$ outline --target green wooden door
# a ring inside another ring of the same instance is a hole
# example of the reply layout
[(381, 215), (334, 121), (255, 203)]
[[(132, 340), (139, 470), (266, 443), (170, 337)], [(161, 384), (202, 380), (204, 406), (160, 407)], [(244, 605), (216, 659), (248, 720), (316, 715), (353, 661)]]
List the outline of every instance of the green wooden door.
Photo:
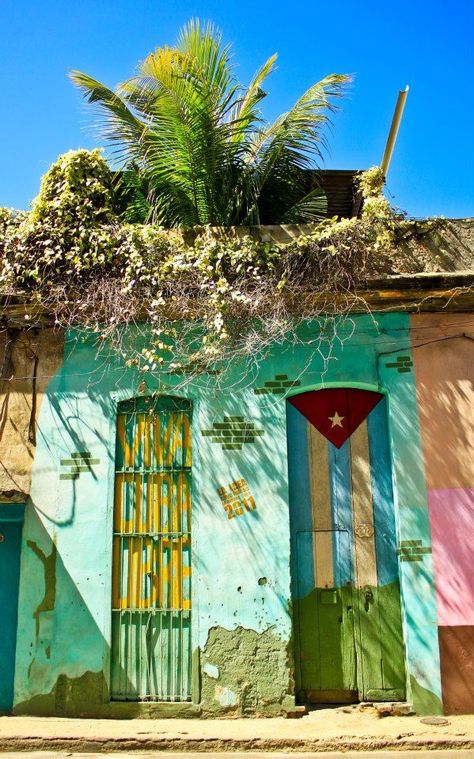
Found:
[[(299, 592), (295, 604), (297, 656), (299, 660), (299, 689), (302, 700), (313, 702), (349, 702), (357, 700), (357, 693), (354, 636), (353, 589), (350, 583), (344, 584), (344, 563), (349, 558), (350, 544), (350, 534), (346, 531), (319, 530), (314, 532), (304, 531), (296, 533), (296, 547), (298, 571), (297, 582)], [(316, 586), (307, 575), (308, 553), (313, 555), (316, 572)], [(324, 561), (332, 554), (331, 563)], [(309, 586), (304, 588), (309, 579)]]
[[(296, 408), (288, 407), (288, 424), (293, 597), (295, 616), (296, 679), (300, 699), (312, 702), (347, 702), (361, 700), (401, 700), (405, 698), (405, 671), (391, 474), (386, 419), (386, 406), (384, 398), (338, 447), (317, 430)], [(340, 408), (335, 421), (346, 418), (348, 410)]]
[(191, 467), (190, 402), (172, 397), (146, 397), (121, 403), (118, 409), (115, 486), (112, 601), (112, 658), (111, 691), (113, 700), (132, 700), (186, 701), (191, 699)]

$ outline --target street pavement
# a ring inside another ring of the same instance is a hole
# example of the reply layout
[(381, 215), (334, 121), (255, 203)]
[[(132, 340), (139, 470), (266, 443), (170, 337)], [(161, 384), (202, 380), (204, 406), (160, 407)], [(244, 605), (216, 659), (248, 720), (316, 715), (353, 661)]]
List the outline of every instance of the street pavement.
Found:
[[(429, 751), (393, 751), (365, 751), (301, 753), (249, 752), (226, 752), (226, 758), (231, 759), (394, 759), (398, 757), (402, 759), (474, 759), (474, 750), (435, 750)], [(123, 759), (128, 756), (132, 759), (192, 759), (222, 759), (222, 753), (192, 752), (152, 752), (140, 753), (134, 752), (106, 753), (81, 753), (59, 752), (0, 752), (0, 759), (104, 759), (104, 755), (111, 759)]]
[(444, 759), (467, 757), (474, 759), (474, 715), (455, 715), (444, 718), (426, 719), (416, 715), (380, 717), (374, 709), (321, 708), (299, 719), (270, 718), (266, 719), (135, 719), (131, 720), (45, 717), (0, 717), (0, 756), (11, 754), (17, 759), (21, 753), (35, 752), (35, 759), (40, 759), (40, 752), (55, 752), (54, 757), (103, 754), (140, 757), (158, 752), (161, 759), (173, 751), (173, 757), (184, 752), (188, 758), (194, 754), (216, 756), (218, 752), (232, 753), (236, 759), (244, 751), (247, 759), (254, 754), (261, 759), (264, 752), (278, 759), (291, 753), (292, 759), (303, 751), (306, 758), (312, 753), (320, 759), (326, 751), (333, 757), (354, 755), (361, 759), (367, 751), (371, 757), (386, 757), (393, 759), (394, 752), (402, 752), (406, 759), (412, 751), (418, 759), (422, 759), (422, 752), (455, 752), (443, 754)]

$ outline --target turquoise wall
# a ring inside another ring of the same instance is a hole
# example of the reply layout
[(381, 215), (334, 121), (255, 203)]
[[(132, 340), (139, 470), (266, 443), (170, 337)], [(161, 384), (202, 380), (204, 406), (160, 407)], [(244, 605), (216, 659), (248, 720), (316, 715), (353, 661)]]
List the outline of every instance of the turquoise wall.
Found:
[[(255, 688), (255, 709), (263, 692), (269, 702), (290, 704), (292, 688), (290, 558), (285, 394), (329, 383), (358, 384), (387, 389), (389, 400), (389, 420), (399, 540), (419, 539), (430, 542), (409, 338), (409, 318), (403, 314), (359, 315), (339, 324), (333, 339), (334, 322), (312, 323), (300, 331), (301, 343), (277, 344), (259, 366), (243, 374), (237, 366), (218, 382), (210, 375), (180, 390), (180, 379), (169, 377), (166, 388), (147, 375), (145, 394), (158, 390), (181, 394), (193, 400), (192, 440), (193, 444), (193, 647), (201, 661), (203, 699), (210, 711), (242, 706), (241, 683), (232, 671), (232, 651), (225, 655), (228, 630), (238, 640), (260, 640), (278, 668), (274, 694), (270, 682)], [(110, 664), (112, 523), (116, 408), (119, 401), (140, 394), (143, 375), (96, 354), (93, 342), (71, 333), (66, 340), (62, 367), (50, 383), (41, 408), (37, 448), (23, 534), (15, 690), (16, 711), (59, 713), (62, 709), (81, 710), (81, 688), (87, 688), (89, 708), (107, 702)], [(408, 666), (414, 697), (421, 711), (429, 699), (440, 699), (438, 654), (431, 560), (429, 556), (420, 563), (400, 563)], [(217, 491), (245, 478), (257, 509), (229, 516)], [(62, 463), (78, 452), (87, 452), (95, 463), (76, 480), (66, 478), (71, 468)], [(265, 679), (265, 672), (250, 669), (244, 676)], [(219, 658), (220, 675), (213, 667)], [(238, 432), (246, 424), (245, 436)]]

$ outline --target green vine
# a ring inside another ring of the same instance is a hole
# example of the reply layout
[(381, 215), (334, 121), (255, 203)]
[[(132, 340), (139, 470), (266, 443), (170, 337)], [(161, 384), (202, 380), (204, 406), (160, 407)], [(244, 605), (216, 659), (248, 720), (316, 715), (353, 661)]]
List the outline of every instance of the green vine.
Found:
[[(151, 372), (205, 371), (235, 356), (259, 352), (285, 332), (295, 320), (310, 319), (322, 313), (348, 313), (357, 298), (358, 288), (368, 269), (373, 271), (390, 253), (395, 241), (396, 217), (382, 193), (384, 179), (378, 167), (359, 175), (359, 188), (364, 200), (361, 218), (326, 220), (314, 226), (312, 232), (285, 243), (263, 242), (237, 230), (219, 230), (204, 228), (188, 231), (120, 222), (113, 176), (100, 151), (79, 150), (62, 155), (43, 177), (40, 190), (29, 214), (0, 208), (0, 293), (21, 293), (32, 297), (53, 315), (57, 324), (84, 329), (113, 344), (125, 362)], [(145, 345), (137, 351), (126, 346), (124, 327), (145, 322), (151, 325)]]

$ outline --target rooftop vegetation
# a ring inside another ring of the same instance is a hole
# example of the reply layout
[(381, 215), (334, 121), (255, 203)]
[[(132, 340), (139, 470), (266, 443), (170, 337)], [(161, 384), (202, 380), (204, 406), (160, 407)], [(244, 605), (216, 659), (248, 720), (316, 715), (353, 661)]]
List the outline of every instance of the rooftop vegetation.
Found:
[[(237, 357), (253, 361), (275, 341), (295, 334), (295, 325), (322, 315), (347, 316), (358, 302), (360, 284), (369, 268), (383, 267), (394, 240), (398, 222), (381, 192), (384, 179), (377, 167), (361, 175), (360, 185), (365, 201), (361, 219), (326, 219), (312, 226), (310, 234), (300, 236), (288, 243), (260, 242), (242, 229), (199, 227), (191, 230), (167, 229), (154, 225), (123, 222), (117, 207), (122, 202), (114, 186), (114, 175), (99, 151), (80, 150), (62, 155), (43, 177), (41, 189), (29, 213), (0, 209), (0, 291), (5, 298), (21, 293), (50, 314), (55, 325), (83, 330), (115, 348), (122, 360), (146, 372), (189, 373), (212, 371)], [(127, 326), (147, 323), (145, 347), (130, 347), (125, 338)]]
[[(254, 362), (278, 339), (302, 340), (298, 326), (313, 319), (334, 323), (365, 307), (360, 288), (368, 272), (385, 271), (399, 239), (417, 235), (413, 225), (396, 216), (383, 194), (383, 176), (379, 167), (360, 174), (359, 185), (363, 203), (360, 219), (321, 218), (325, 200), (317, 186), (308, 186), (308, 168), (316, 167), (325, 140), (321, 130), (349, 78), (333, 74), (310, 88), (289, 111), (269, 126), (258, 109), (266, 94), (262, 87), (276, 62), (273, 55), (245, 88), (235, 81), (230, 52), (214, 28), (193, 22), (182, 30), (176, 48), (159, 48), (142, 62), (138, 75), (112, 91), (83, 73), (71, 75), (90, 101), (98, 105), (105, 120), (105, 137), (117, 150), (113, 172), (99, 150), (77, 150), (59, 157), (43, 177), (40, 190), (29, 213), (0, 209), (0, 292), (4, 303), (20, 295), (30, 302), (33, 312), (47, 313), (58, 328), (74, 327), (115, 350), (121, 361), (153, 374), (190, 376), (220, 372), (235, 361)], [(258, 241), (244, 225), (312, 221), (311, 231), (284, 243)], [(131, 326), (142, 332), (143, 340), (128, 341)], [(321, 328), (322, 341), (329, 331)]]

